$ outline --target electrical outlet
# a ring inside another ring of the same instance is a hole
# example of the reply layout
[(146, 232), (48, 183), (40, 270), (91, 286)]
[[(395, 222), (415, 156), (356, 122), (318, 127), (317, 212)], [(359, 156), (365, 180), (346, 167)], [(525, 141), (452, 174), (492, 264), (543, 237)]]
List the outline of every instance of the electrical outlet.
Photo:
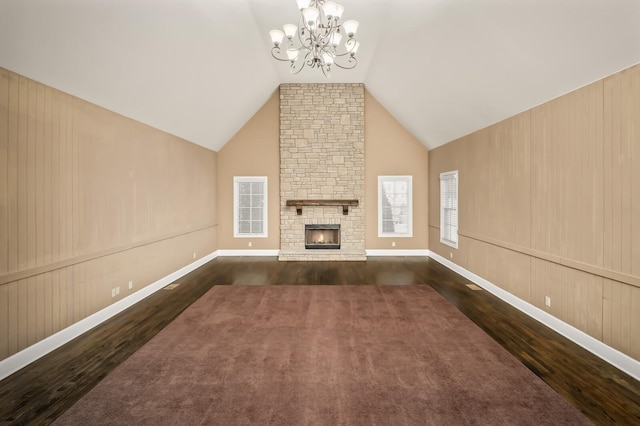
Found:
[(133, 283), (134, 282), (130, 281), (128, 283), (128, 288), (131, 289), (133, 288)]
[(112, 288), (111, 291), (111, 297), (115, 297), (116, 293), (115, 292), (115, 288)]
[(551, 307), (551, 298), (549, 296), (545, 296), (545, 306), (550, 307)]
[(252, 247), (252, 243), (250, 240), (248, 243), (248, 247)]
[(196, 252), (193, 252), (193, 259), (197, 258), (196, 257)]
[(451, 251), (450, 253), (450, 257), (452, 260), (453, 256), (453, 254)]
[(391, 246), (394, 247), (396, 247), (396, 243), (395, 242), (391, 242)]
[(115, 292), (116, 295), (119, 295), (120, 293), (120, 287), (118, 287), (120, 286), (116, 287)]

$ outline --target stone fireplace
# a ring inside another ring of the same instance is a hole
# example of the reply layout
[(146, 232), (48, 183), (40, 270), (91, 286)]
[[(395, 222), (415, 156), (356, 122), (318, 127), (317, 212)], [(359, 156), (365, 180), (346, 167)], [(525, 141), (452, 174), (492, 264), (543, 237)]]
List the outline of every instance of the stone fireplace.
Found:
[[(365, 246), (364, 153), (364, 86), (360, 84), (281, 84), (280, 89), (280, 192), (280, 260), (366, 260)], [(305, 237), (307, 225), (330, 225), (340, 228), (339, 244), (321, 249), (309, 248)]]

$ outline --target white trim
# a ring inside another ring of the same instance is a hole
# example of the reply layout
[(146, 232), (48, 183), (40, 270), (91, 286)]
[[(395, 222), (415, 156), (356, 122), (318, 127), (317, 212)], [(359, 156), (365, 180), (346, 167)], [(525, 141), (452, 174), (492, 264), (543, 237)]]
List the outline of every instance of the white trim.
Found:
[(24, 367), (65, 344), (140, 301), (197, 268), (214, 259), (218, 256), (217, 252), (213, 252), (147, 286), (101, 310), (42, 340), (5, 359), (0, 362), (0, 381)]
[(366, 249), (366, 256), (415, 256), (428, 257), (430, 254), (429, 250), (419, 249)]
[[(268, 176), (234, 176), (233, 180), (234, 204), (233, 206), (234, 210), (234, 238), (268, 238)], [(252, 183), (263, 183), (263, 233), (243, 234), (239, 233), (238, 213), (239, 201), (238, 184), (247, 182)]]
[[(385, 176), (378, 176), (378, 238), (413, 238), (413, 227), (412, 220), (413, 214), (412, 191), (412, 175), (389, 175)], [(407, 215), (407, 233), (387, 232), (383, 232), (382, 207), (382, 201), (383, 195), (382, 186), (384, 181), (395, 181), (406, 182), (408, 187), (407, 190), (407, 204), (408, 208)]]
[(514, 307), (545, 325), (614, 366), (640, 381), (640, 362), (598, 340), (576, 328), (562, 321), (541, 309), (521, 299), (439, 255), (431, 252), (430, 257), (445, 266), (473, 282)]
[(272, 256), (279, 256), (279, 250), (256, 250), (234, 249), (222, 249), (217, 251), (218, 257), (241, 256), (255, 256), (259, 257)]

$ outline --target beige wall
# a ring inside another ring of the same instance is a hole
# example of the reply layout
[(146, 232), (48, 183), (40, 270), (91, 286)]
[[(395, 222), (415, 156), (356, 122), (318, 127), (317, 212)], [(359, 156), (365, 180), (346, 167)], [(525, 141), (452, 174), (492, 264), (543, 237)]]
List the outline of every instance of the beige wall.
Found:
[[(220, 249), (249, 249), (254, 250), (273, 249), (277, 250), (280, 244), (279, 169), (279, 90), (277, 90), (266, 103), (218, 153), (218, 202), (219, 228), (218, 243)], [(233, 190), (233, 176), (268, 176), (268, 238), (234, 238), (233, 213), (234, 209)], [(248, 242), (252, 242), (252, 247), (248, 247)]]
[[(216, 153), (121, 116), (6, 70), (0, 69), (0, 239), (0, 360), (7, 357), (72, 324), (194, 261), (193, 254), (199, 258), (216, 250)], [(110, 289), (120, 286), (120, 294), (112, 298)]]
[[(640, 266), (640, 149), (636, 149), (640, 134), (640, 66), (636, 66), (539, 106), (516, 116), (431, 151), (429, 156), (430, 182), (430, 249), (607, 344), (640, 360)], [(459, 169), (459, 250), (439, 244), (439, 173)], [(551, 307), (544, 306), (545, 295), (551, 297)]]
[[(391, 242), (396, 241), (396, 249), (428, 249), (428, 153), (425, 147), (409, 133), (365, 90), (365, 198), (370, 201), (365, 205), (366, 227), (366, 249), (392, 249)], [(219, 248), (224, 249), (280, 249), (279, 224), (280, 219), (279, 204), (279, 97), (277, 91), (271, 98), (254, 116), (218, 153)], [(269, 238), (263, 239), (233, 238), (233, 176), (264, 175), (269, 178)], [(413, 175), (413, 238), (378, 238), (377, 225), (377, 175)], [(248, 248), (248, 241), (252, 241), (252, 247)]]
[[(365, 92), (365, 173), (366, 179), (365, 192), (368, 202), (366, 208), (366, 249), (378, 249), (393, 250), (392, 241), (396, 244), (395, 249), (428, 249), (428, 151), (420, 142), (395, 120), (373, 96)], [(378, 238), (378, 177), (386, 175), (411, 175), (413, 191), (413, 236), (409, 238)]]

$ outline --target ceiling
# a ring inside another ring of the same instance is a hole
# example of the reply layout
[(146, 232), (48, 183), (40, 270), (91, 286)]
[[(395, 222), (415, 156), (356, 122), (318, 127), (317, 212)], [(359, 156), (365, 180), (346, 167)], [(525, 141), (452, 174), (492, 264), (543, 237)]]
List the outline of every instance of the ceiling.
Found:
[(336, 69), (328, 81), (319, 70), (306, 69), (296, 76), (289, 73), (287, 64), (271, 59), (268, 30), (298, 21), (295, 0), (0, 0), (0, 66), (216, 151), (220, 149), (269, 98), (282, 82), (361, 82), (380, 103), (427, 147), (431, 149), (640, 62), (640, 0), (337, 0), (345, 6), (344, 19), (360, 20), (358, 66), (350, 71)]

